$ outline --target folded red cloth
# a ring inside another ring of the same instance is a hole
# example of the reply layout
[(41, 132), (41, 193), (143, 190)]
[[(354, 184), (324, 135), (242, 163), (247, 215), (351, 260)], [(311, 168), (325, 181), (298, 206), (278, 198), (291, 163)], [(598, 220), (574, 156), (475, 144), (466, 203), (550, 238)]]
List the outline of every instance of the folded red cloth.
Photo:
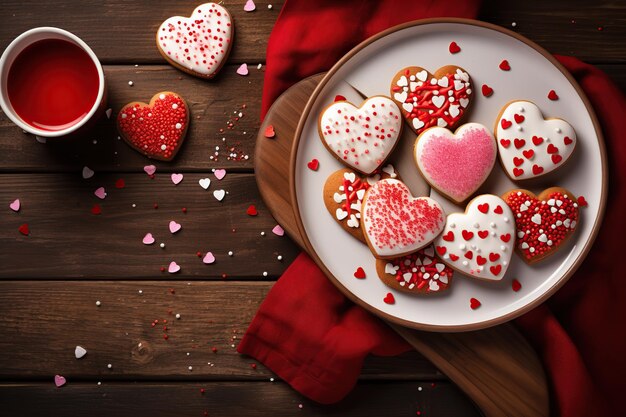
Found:
[[(622, 235), (626, 230), (626, 190), (621, 183), (626, 171), (626, 101), (623, 95), (602, 72), (573, 58), (558, 57), (577, 79), (593, 104), (603, 128), (608, 149), (611, 185), (604, 224), (593, 248), (581, 268), (560, 291), (545, 304), (515, 321), (540, 354), (552, 384), (552, 401), (556, 414), (565, 417), (582, 416), (612, 416), (622, 414), (617, 400), (622, 386), (621, 376), (626, 372), (626, 341), (622, 330), (626, 317), (626, 304), (619, 299), (626, 296), (626, 280), (621, 279), (620, 264), (609, 259), (619, 259), (626, 238)], [(344, 397), (356, 383), (364, 358), (367, 354), (394, 355), (411, 348), (380, 320), (349, 301), (334, 287), (307, 255), (302, 254), (292, 264), (269, 293), (238, 348), (239, 352), (255, 357), (303, 394), (321, 403), (332, 403)], [(324, 1), (289, 0), (284, 6), (270, 39), (267, 54), (267, 66), (263, 104), (264, 112), (280, 93), (302, 78), (328, 69), (346, 52), (360, 41), (386, 28), (406, 21), (435, 16), (475, 17), (479, 1), (413, 1), (362, 2), (358, 0)]]

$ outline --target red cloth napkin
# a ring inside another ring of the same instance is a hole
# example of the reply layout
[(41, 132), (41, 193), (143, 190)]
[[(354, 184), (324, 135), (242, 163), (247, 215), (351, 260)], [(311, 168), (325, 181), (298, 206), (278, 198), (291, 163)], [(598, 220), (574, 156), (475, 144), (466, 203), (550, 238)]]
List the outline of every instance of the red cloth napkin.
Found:
[[(626, 280), (621, 278), (621, 265), (610, 259), (619, 259), (626, 240), (622, 234), (626, 231), (626, 190), (622, 179), (626, 174), (626, 103), (622, 93), (600, 70), (569, 57), (558, 57), (577, 79), (593, 104), (602, 125), (607, 146), (611, 181), (606, 215), (596, 243), (581, 268), (559, 292), (543, 305), (515, 321), (539, 352), (552, 385), (553, 414), (565, 417), (582, 416), (614, 416), (622, 414), (618, 402), (626, 369), (626, 339), (622, 333), (626, 316), (626, 303), (619, 299), (626, 297)], [(344, 397), (356, 382), (366, 354), (393, 355), (409, 350), (410, 346), (380, 320), (349, 301), (333, 286), (307, 255), (301, 254), (285, 272), (269, 293), (238, 348), (239, 352), (255, 357), (305, 396), (322, 403), (333, 403)], [(307, 76), (329, 69), (345, 52), (362, 40), (386, 28), (406, 21), (435, 16), (475, 17), (479, 1), (449, 0), (445, 2), (407, 0), (382, 2), (289, 0), (284, 6), (268, 43), (266, 79), (263, 101), (263, 114), (278, 95), (292, 84)]]

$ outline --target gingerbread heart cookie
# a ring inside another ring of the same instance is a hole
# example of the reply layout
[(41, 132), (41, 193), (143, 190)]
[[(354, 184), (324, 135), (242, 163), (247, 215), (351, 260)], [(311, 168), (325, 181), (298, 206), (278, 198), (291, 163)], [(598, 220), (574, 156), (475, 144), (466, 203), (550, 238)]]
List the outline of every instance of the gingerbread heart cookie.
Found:
[(360, 226), (362, 204), (365, 193), (370, 186), (381, 179), (392, 178), (398, 178), (396, 171), (392, 165), (387, 165), (370, 176), (364, 177), (352, 170), (347, 168), (339, 170), (331, 174), (327, 179), (325, 183), (323, 192), (325, 205), (328, 211), (344, 230), (364, 243), (366, 243), (362, 230)]
[(318, 126), (320, 137), (325, 146), (338, 160), (363, 174), (368, 175), (372, 173), (382, 165), (389, 156), (398, 142), (402, 128), (402, 120), (401, 113), (397, 105), (389, 97), (379, 96), (373, 96), (364, 101), (361, 106), (357, 107), (348, 101), (337, 101), (323, 110), (319, 117)]
[(503, 198), (515, 215), (517, 234), (517, 242), (516, 249), (522, 258), (529, 264), (535, 263), (555, 253), (569, 238), (574, 232), (579, 222), (579, 209), (576, 197), (566, 189), (559, 187), (552, 187), (545, 190), (536, 197), (531, 191), (520, 189), (512, 190), (504, 194)]
[(489, 129), (479, 123), (469, 123), (461, 126), (453, 133), (445, 128), (436, 127), (425, 130), (416, 139), (414, 151), (414, 156), (418, 169), (427, 182), (434, 188), (456, 203), (461, 203), (474, 194), (487, 178), (492, 170), (497, 156), (497, 148), (495, 140)]
[(440, 261), (435, 255), (435, 251), (432, 244), (411, 254), (396, 258), (387, 260), (377, 259), (376, 264), (377, 273), (382, 282), (394, 289), (405, 292), (415, 294), (430, 294), (441, 293), (447, 290), (451, 284), (453, 274), (453, 270)]
[(160, 26), (156, 35), (156, 41), (159, 52), (170, 64), (190, 74), (203, 78), (213, 78), (225, 63), (232, 45), (234, 33), (234, 27), (232, 19), (228, 11), (220, 5), (215, 3), (207, 3), (197, 6), (190, 17), (173, 16), (167, 19)]
[(469, 276), (490, 281), (497, 281), (503, 278), (509, 265), (515, 242), (515, 223), (511, 209), (500, 197), (489, 194), (485, 194), (476, 197), (468, 204), (464, 213), (455, 213), (448, 215), (444, 232), (434, 241), (436, 252), (445, 263), (454, 269)]
[(183, 98), (175, 93), (166, 91), (155, 94), (148, 104), (141, 102), (132, 102), (124, 106), (120, 111), (117, 118), (117, 127), (121, 137), (134, 149), (150, 158), (165, 161), (169, 161), (173, 159), (179, 150), (184, 140), (189, 124), (189, 112), (188, 107)]
[(496, 120), (495, 133), (499, 149), (500, 159), (506, 173), (512, 180), (522, 180), (534, 178), (547, 174), (561, 167), (571, 156), (576, 146), (576, 133), (570, 124), (564, 120), (556, 118), (544, 119), (541, 110), (533, 103), (529, 101), (513, 101), (504, 106)]
[(411, 192), (405, 184), (395, 179), (385, 179), (373, 184), (367, 191), (365, 195), (361, 213), (362, 219), (361, 225), (368, 245), (376, 258), (385, 259), (394, 258), (411, 253), (427, 245), (442, 231), (445, 221), (444, 212), (439, 203), (428, 197), (412, 197)]
[(394, 77), (391, 84), (391, 97), (403, 110), (402, 114), (413, 131), (417, 134), (428, 128), (436, 126), (454, 128), (462, 119), (471, 103), (473, 88), (469, 74), (462, 68), (452, 65), (448, 65), (438, 69), (432, 74), (422, 67), (415, 66), (407, 67), (399, 71)]

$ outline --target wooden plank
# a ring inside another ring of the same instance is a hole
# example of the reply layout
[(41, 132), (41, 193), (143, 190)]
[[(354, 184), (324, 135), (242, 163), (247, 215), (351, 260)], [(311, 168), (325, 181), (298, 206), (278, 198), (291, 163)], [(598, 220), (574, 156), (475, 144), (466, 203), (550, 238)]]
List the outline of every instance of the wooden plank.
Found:
[[(157, 172), (155, 179), (151, 179), (144, 173), (114, 175), (97, 173), (90, 180), (84, 180), (79, 172), (68, 174), (0, 174), (0, 202), (10, 202), (19, 197), (22, 207), (18, 214), (6, 208), (0, 211), (0, 265), (0, 278), (73, 278), (150, 279), (156, 276), (168, 280), (195, 279), (222, 279), (222, 274), (240, 279), (266, 279), (261, 274), (266, 271), (269, 277), (278, 277), (299, 251), (289, 238), (276, 236), (271, 230), (276, 224), (261, 200), (252, 174), (229, 174), (220, 182), (210, 173), (188, 173), (177, 187), (173, 184), (169, 175)], [(205, 253), (211, 250), (217, 260), (213, 265), (205, 265), (197, 255), (198, 251)], [(160, 267), (167, 267), (172, 260), (183, 268), (175, 275), (160, 271)], [(172, 236), (168, 226), (171, 219), (181, 224), (183, 229)], [(97, 187), (105, 187), (108, 196), (102, 201), (93, 195)], [(213, 197), (213, 190), (222, 189), (228, 193), (220, 203)], [(146, 233), (152, 233), (156, 241), (152, 246), (141, 244)], [(17, 230), (24, 222), (30, 226), (30, 236), (22, 236)], [(197, 182), (206, 176), (213, 182), (206, 191)], [(246, 213), (250, 205), (256, 206), (259, 215), (252, 217)], [(101, 206), (101, 215), (94, 215), (91, 211), (94, 204)], [(121, 178), (125, 183), (125, 188), (117, 189), (114, 184)], [(158, 246), (161, 241), (167, 245), (163, 250)]]
[[(136, 0), (132, 2), (117, 0), (103, 2), (98, 0), (57, 0), (53, 2), (45, 2), (34, 0), (3, 0), (0, 4), (0, 16), (4, 17), (3, 24), (0, 28), (0, 50), (4, 50), (11, 40), (24, 31), (37, 26), (56, 26), (70, 31), (82, 38), (94, 51), (103, 63), (166, 63), (158, 52), (155, 39), (157, 29), (164, 20), (171, 16), (189, 16), (197, 5), (203, 2), (195, 0), (182, 0), (174, 2), (166, 0)], [(257, 2), (257, 11), (250, 13), (244, 12), (243, 7), (247, 0), (227, 0), (222, 2), (232, 15), (235, 23), (235, 41), (228, 62), (233, 64), (245, 62), (255, 65), (260, 62), (265, 62), (265, 52), (269, 35), (282, 6), (282, 1), (273, 1)], [(271, 10), (266, 7), (269, 2), (274, 6)]]
[[(0, 172), (32, 171), (77, 171), (86, 165), (95, 170), (126, 171), (138, 171), (146, 164), (155, 163), (161, 170), (174, 171), (195, 171), (221, 167), (233, 170), (251, 170), (253, 166), (253, 153), (256, 134), (260, 121), (260, 106), (264, 70), (251, 69), (248, 76), (237, 76), (235, 66), (226, 66), (222, 75), (213, 82), (207, 82), (184, 74), (167, 65), (136, 66), (105, 66), (105, 73), (109, 95), (108, 106), (114, 111), (110, 121), (105, 118), (82, 138), (49, 140), (46, 144), (39, 143), (10, 122), (4, 113), (0, 111), (0, 154), (2, 158)], [(192, 118), (186, 140), (176, 159), (171, 163), (152, 161), (132, 149), (121, 140), (117, 140), (118, 134), (115, 127), (115, 119), (122, 106), (131, 101), (148, 101), (155, 93), (166, 90), (177, 92), (185, 98), (191, 110)], [(217, 161), (210, 156), (215, 157), (216, 147), (220, 148)], [(229, 158), (232, 148), (238, 156), (234, 158)], [(233, 128), (228, 128), (228, 121), (233, 121)], [(129, 87), (128, 81), (133, 81), (134, 85)]]
[[(71, 380), (101, 378), (105, 380), (267, 380), (274, 374), (253, 359), (238, 354), (235, 348), (273, 283), (269, 282), (191, 282), (172, 280), (167, 282), (151, 281), (142, 282), (80, 281), (0, 281), (0, 314), (3, 318), (4, 337), (0, 338), (0, 379), (49, 379), (58, 372)], [(392, 358), (369, 357), (362, 372), (364, 379), (383, 379), (440, 380), (444, 377), (422, 356), (414, 352)], [(80, 361), (74, 358), (75, 345), (83, 346), (89, 352)], [(151, 326), (155, 319), (160, 323)]]
[[(407, 382), (361, 382), (342, 402), (329, 406), (320, 405), (301, 396), (283, 382), (266, 382), (244, 383), (238, 382), (134, 384), (103, 382), (99, 387), (95, 382), (83, 383), (70, 383), (57, 389), (51, 381), (46, 383), (7, 383), (0, 385), (0, 400), (7, 415), (25, 417), (47, 415), (82, 417), (108, 417), (116, 415), (140, 417), (239, 416), (295, 416), (383, 416), (387, 417), (406, 416), (441, 416), (472, 417), (482, 415), (463, 394), (450, 383), (436, 383), (433, 387), (429, 383)], [(199, 393), (203, 387), (206, 393)]]

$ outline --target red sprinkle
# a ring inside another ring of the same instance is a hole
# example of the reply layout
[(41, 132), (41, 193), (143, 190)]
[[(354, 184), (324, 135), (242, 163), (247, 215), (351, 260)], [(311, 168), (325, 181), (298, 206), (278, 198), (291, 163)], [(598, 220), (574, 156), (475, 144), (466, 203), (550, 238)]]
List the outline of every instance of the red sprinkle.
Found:
[(187, 213), (187, 208), (184, 207), (181, 209), (183, 213)]
[(395, 304), (395, 298), (392, 293), (387, 293), (383, 300), (386, 304), (391, 304), (389, 305)]
[(97, 203), (93, 205), (91, 209), (91, 213), (95, 215), (100, 215), (101, 213), (101, 207)]
[(499, 65), (499, 68), (504, 71), (509, 71), (511, 68), (508, 61), (507, 60), (503, 60)]
[(512, 283), (512, 287), (513, 291), (518, 292), (522, 287), (521, 283), (516, 279), (513, 279)]
[(274, 129), (273, 125), (268, 125), (264, 132), (264, 136), (267, 138), (274, 138), (276, 134)]
[(551, 100), (554, 101), (558, 100), (559, 98), (559, 97), (555, 91), (556, 90), (550, 90), (547, 97)]
[(20, 226), (19, 225), (18, 231), (23, 235), (28, 236), (29, 234), (30, 233), (28, 224), (25, 223)]
[(345, 97), (341, 95), (336, 95), (334, 99), (334, 102), (341, 101), (345, 101), (347, 100), (346, 97)]
[(358, 279), (362, 279), (366, 278), (366, 275), (364, 270), (362, 267), (358, 267), (354, 274), (354, 277)]
[(314, 171), (317, 171), (319, 167), (319, 161), (316, 159), (312, 159), (311, 161), (307, 163), (308, 168)]
[(588, 204), (587, 201), (586, 201), (584, 196), (580, 195), (577, 200), (577, 204), (581, 207), (585, 207), (589, 205)]
[(473, 310), (475, 310), (481, 306), (481, 302), (479, 300), (475, 298), (471, 298), (470, 301), (470, 308)]
[(493, 93), (494, 90), (486, 84), (483, 84), (482, 87), (482, 92), (483, 96), (488, 97), (490, 97)]
[(115, 188), (121, 189), (125, 187), (125, 183), (124, 179), (121, 178), (117, 180), (115, 184)]
[(257, 216), (258, 214), (258, 212), (255, 206), (254, 205), (250, 205), (247, 209), (247, 211), (246, 211), (249, 216)]
[(215, 347), (212, 347), (211, 349), (213, 353), (217, 353), (218, 351), (219, 350)]
[(457, 43), (455, 42), (451, 42), (449, 46), (449, 51), (451, 54), (455, 54), (461, 51), (461, 49)]

